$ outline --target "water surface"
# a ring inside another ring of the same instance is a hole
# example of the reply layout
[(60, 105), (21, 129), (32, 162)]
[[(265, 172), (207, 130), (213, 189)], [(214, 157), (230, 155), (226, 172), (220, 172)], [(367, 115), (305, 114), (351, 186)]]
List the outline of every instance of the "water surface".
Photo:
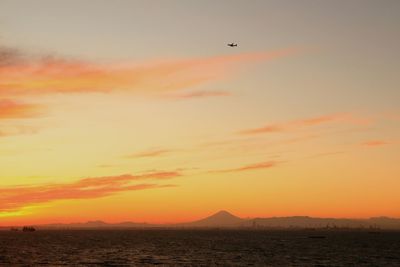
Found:
[(373, 233), (354, 231), (335, 232), (331, 231), (297, 231), (225, 230), (69, 230), (55, 231), (45, 230), (29, 233), (5, 231), (0, 231), (0, 265), (7, 266), (19, 265), (28, 266), (46, 265), (51, 266), (131, 266), (162, 265), (208, 266), (212, 265), (231, 266), (400, 266), (400, 232), (389, 232)]

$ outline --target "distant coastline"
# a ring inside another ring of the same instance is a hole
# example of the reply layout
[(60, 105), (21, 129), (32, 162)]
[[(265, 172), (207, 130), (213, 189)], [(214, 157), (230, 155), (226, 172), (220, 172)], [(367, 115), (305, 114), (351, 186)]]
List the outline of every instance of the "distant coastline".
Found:
[[(129, 222), (115, 223), (108, 223), (101, 221), (91, 221), (83, 223), (59, 223), (35, 225), (31, 226), (39, 230), (68, 230), (101, 229), (202, 229), (206, 228), (239, 229), (258, 229), (256, 230), (290, 229), (294, 230), (299, 229), (306, 229), (343, 230), (363, 230), (372, 232), (384, 230), (400, 230), (400, 218), (379, 217), (375, 217), (367, 219), (327, 218), (320, 218), (304, 216), (277, 217), (261, 218), (255, 218), (247, 219), (238, 217), (226, 211), (220, 211), (210, 216), (196, 221), (184, 223), (170, 224), (156, 224)], [(16, 226), (11, 225), (0, 227), (0, 230), (7, 230), (21, 228)]]

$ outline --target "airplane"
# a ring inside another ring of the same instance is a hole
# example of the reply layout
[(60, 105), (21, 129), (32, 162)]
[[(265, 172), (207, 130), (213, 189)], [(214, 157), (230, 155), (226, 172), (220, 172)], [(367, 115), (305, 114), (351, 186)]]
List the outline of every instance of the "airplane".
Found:
[(231, 43), (230, 43), (226, 45), (229, 45), (227, 46), (233, 47), (237, 47), (237, 44)]

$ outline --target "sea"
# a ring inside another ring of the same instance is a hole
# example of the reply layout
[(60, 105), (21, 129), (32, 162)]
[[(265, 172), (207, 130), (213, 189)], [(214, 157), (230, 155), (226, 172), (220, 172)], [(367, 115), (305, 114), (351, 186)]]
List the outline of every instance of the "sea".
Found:
[(161, 266), (384, 266), (400, 266), (400, 231), (342, 231), (308, 230), (229, 230), (225, 229), (197, 230), (148, 229), (146, 230), (40, 230), (33, 232), (26, 232), (0, 231), (0, 266), (152, 266), (156, 265)]

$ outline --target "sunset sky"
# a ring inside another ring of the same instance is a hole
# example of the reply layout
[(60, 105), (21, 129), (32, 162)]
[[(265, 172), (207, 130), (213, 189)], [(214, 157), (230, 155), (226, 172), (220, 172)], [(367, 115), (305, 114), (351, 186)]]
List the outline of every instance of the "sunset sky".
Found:
[[(150, 222), (154, 223), (181, 222), (201, 218), (223, 209), (241, 217), (262, 217), (299, 215), (362, 218), (377, 216), (400, 217), (400, 0), (372, 1), (365, 0), (335, 1), (204, 0), (200, 1), (72, 0), (0, 0), (0, 225), (19, 225), (58, 222), (81, 222), (89, 220)], [(230, 42), (238, 43), (238, 47), (227, 47)]]

